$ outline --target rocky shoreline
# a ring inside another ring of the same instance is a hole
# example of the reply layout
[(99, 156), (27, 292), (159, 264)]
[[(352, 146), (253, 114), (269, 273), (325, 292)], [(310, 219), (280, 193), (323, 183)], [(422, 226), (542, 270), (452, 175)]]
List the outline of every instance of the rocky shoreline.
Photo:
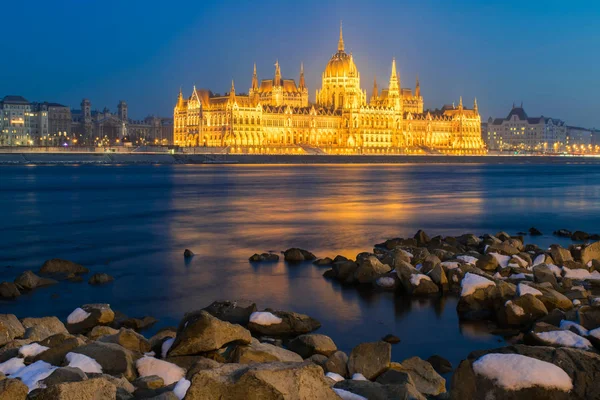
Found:
[[(338, 349), (333, 338), (316, 332), (322, 324), (310, 316), (291, 311), (260, 309), (250, 300), (218, 301), (185, 315), (177, 328), (165, 328), (148, 338), (139, 333), (156, 321), (152, 317), (130, 318), (102, 303), (77, 306), (64, 322), (55, 317), (19, 319), (12, 314), (0, 314), (0, 400), (7, 399), (164, 399), (346, 399), (350, 400), (373, 399), (600, 399), (600, 243), (593, 234), (557, 230), (555, 235), (579, 241), (566, 248), (554, 244), (545, 250), (525, 242), (525, 235), (512, 236), (504, 232), (479, 237), (470, 233), (456, 237), (430, 237), (422, 230), (410, 238), (395, 238), (375, 245), (372, 251), (358, 254), (353, 260), (342, 256), (318, 258), (306, 249), (292, 248), (282, 253), (286, 263), (312, 263), (325, 269), (323, 278), (359, 288), (394, 292), (403, 296), (459, 296), (457, 312), (461, 320), (490, 320), (507, 339), (509, 346), (470, 353), (456, 368), (438, 355), (425, 360), (415, 357), (398, 362), (392, 360), (391, 349), (400, 340), (392, 334), (356, 345), (348, 354)], [(26, 271), (11, 282), (0, 282), (0, 297), (11, 298), (14, 294), (49, 285), (63, 279), (81, 281), (90, 270), (71, 261), (49, 259), (37, 273)], [(250, 263), (278, 262), (280, 254), (264, 253), (250, 256)], [(88, 284), (110, 284), (112, 277), (97, 273), (88, 279)], [(451, 384), (441, 376), (453, 370)], [(542, 234), (533, 227), (528, 235)], [(187, 249), (184, 257), (195, 256)]]

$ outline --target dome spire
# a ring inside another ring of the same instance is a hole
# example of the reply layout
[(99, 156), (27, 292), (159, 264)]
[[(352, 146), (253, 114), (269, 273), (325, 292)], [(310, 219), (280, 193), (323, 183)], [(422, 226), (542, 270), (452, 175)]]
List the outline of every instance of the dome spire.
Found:
[(305, 80), (304, 73), (303, 62), (301, 62), (300, 74), (299, 85), (300, 85), (300, 89), (304, 89), (305, 87)]
[(338, 45), (338, 52), (343, 52), (344, 50), (343, 32), (342, 29), (342, 21), (340, 21), (340, 33)]
[(257, 74), (256, 63), (254, 63), (254, 67), (252, 81), (252, 88), (253, 90), (257, 90), (258, 88), (258, 81)]

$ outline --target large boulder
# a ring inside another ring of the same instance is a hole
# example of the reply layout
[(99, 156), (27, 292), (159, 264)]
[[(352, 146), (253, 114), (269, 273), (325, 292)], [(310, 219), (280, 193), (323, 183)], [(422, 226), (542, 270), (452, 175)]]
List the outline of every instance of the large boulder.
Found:
[(256, 253), (249, 257), (249, 261), (254, 262), (275, 262), (279, 261), (279, 255), (274, 253), (262, 253), (260, 254)]
[(353, 348), (348, 360), (348, 368), (349, 376), (359, 372), (368, 379), (371, 380), (375, 378), (383, 372), (389, 367), (391, 360), (391, 344), (381, 341), (376, 342), (362, 343)]
[[(600, 379), (600, 355), (585, 351), (567, 348), (537, 347), (517, 345), (502, 348), (472, 352), (459, 366), (453, 375), (451, 396), (453, 400), (474, 399), (532, 400), (579, 400), (600, 398), (600, 387), (597, 383)], [(494, 357), (482, 358), (488, 354), (517, 355), (521, 357)]]
[(232, 355), (232, 362), (242, 364), (258, 363), (273, 362), (302, 362), (303, 360), (301, 356), (292, 351), (266, 343), (261, 343), (255, 339), (248, 345), (243, 345), (237, 346)]
[(428, 274), (432, 281), (443, 291), (447, 291), (449, 288), (449, 283), (448, 278), (443, 267), (440, 263), (435, 266)]
[(418, 357), (412, 357), (402, 362), (400, 365), (393, 368), (409, 374), (413, 381), (418, 391), (427, 395), (436, 396), (446, 392), (445, 384), (446, 382), (444, 378), (438, 374), (430, 363), (421, 359)]
[(248, 300), (243, 300), (229, 301), (216, 301), (203, 309), (220, 320), (234, 324), (247, 325), (251, 314), (257, 310), (256, 304)]
[(118, 375), (122, 374), (125, 378), (131, 381), (137, 377), (135, 365), (135, 358), (134, 353), (117, 344), (111, 343), (105, 343), (96, 341), (76, 348), (71, 352), (82, 354), (94, 359), (100, 364), (104, 373), (112, 375)]
[(149, 341), (143, 336), (131, 329), (121, 328), (116, 334), (103, 336), (98, 339), (98, 341), (108, 343), (114, 343), (119, 345), (129, 350), (134, 352), (143, 354), (149, 352), (151, 348)]
[(88, 379), (87, 375), (79, 368), (71, 367), (62, 367), (55, 370), (46, 378), (42, 382), (46, 387), (68, 382), (79, 382)]
[(545, 287), (541, 286), (537, 286), (536, 288), (543, 294), (539, 298), (544, 304), (548, 311), (551, 311), (557, 308), (561, 310), (565, 311), (569, 310), (573, 308), (573, 304), (571, 300), (562, 294), (555, 290)]
[[(263, 321), (260, 320), (251, 318), (247, 328), (252, 332), (261, 335), (272, 336), (295, 336), (312, 332), (321, 326), (320, 322), (309, 316), (297, 313), (284, 311), (268, 311), (277, 318), (277, 320)], [(259, 315), (256, 313), (252, 315)]]
[(325, 371), (335, 373), (340, 375), (343, 377), (348, 377), (348, 358), (347, 354), (342, 351), (338, 350), (329, 357), (325, 363), (324, 366)]
[(44, 262), (44, 263), (38, 272), (42, 274), (55, 275), (63, 275), (74, 274), (76, 275), (88, 273), (90, 270), (86, 268), (79, 264), (75, 263), (71, 261), (60, 259), (52, 259)]
[(72, 312), (67, 319), (66, 327), (69, 332), (75, 334), (80, 334), (87, 333), (97, 326), (102, 325), (109, 325), (114, 321), (115, 315), (114, 311), (111, 309), (109, 304), (86, 304)]
[(502, 295), (497, 283), (485, 277), (471, 273), (466, 273), (461, 283), (461, 296), (457, 305), (457, 311), (461, 319), (489, 319), (494, 315), (496, 304), (502, 299)]
[(88, 283), (88, 284), (95, 285), (100, 285), (112, 282), (115, 278), (110, 275), (105, 273), (96, 273), (89, 278)]
[(21, 322), (26, 331), (23, 337), (35, 341), (40, 341), (49, 337), (61, 333), (69, 334), (63, 323), (57, 317), (43, 317), (41, 318), (25, 318), (21, 320)]
[(476, 265), (479, 268), (485, 271), (494, 271), (499, 267), (498, 258), (488, 253), (482, 256), (477, 260)]
[(241, 326), (222, 321), (205, 311), (202, 310), (186, 314), (180, 323), (176, 337), (169, 351), (169, 356), (192, 355), (217, 350), (229, 343), (236, 342), (247, 344), (251, 342), (251, 335), (249, 331)]
[(339, 398), (331, 388), (325, 379), (321, 368), (311, 362), (297, 363), (282, 363), (276, 362), (250, 365), (230, 364), (224, 364), (220, 368), (200, 370), (193, 377), (185, 398), (187, 400), (218, 400), (222, 399), (237, 400), (257, 399), (266, 400), (299, 400), (303, 399), (320, 400), (339, 400)]
[(600, 260), (600, 241), (598, 241), (588, 245), (582, 246), (576, 251), (575, 258), (579, 261), (586, 265), (590, 262), (594, 260)]
[(333, 263), (331, 267), (334, 274), (337, 279), (342, 282), (347, 283), (354, 283), (354, 273), (358, 268), (358, 264), (351, 260), (338, 260)]
[(13, 299), (20, 296), (21, 294), (17, 286), (12, 282), (1, 282), (0, 285), (0, 298), (7, 299)]
[(573, 258), (570, 251), (558, 245), (554, 244), (550, 246), (550, 254), (553, 260), (560, 266), (564, 265), (565, 261), (573, 261)]
[(580, 324), (585, 328), (589, 330), (600, 328), (600, 306), (583, 306), (578, 309), (577, 313)]
[(290, 248), (284, 252), (284, 260), (290, 262), (294, 262), (311, 261), (316, 259), (316, 256), (310, 252), (306, 250), (297, 248)]
[(373, 256), (369, 256), (359, 262), (358, 267), (354, 272), (354, 276), (358, 283), (367, 283), (371, 282), (380, 276), (392, 270), (389, 265), (381, 263), (377, 257)]
[(538, 283), (550, 283), (554, 288), (558, 288), (558, 285), (556, 277), (552, 270), (544, 263), (533, 266), (534, 281)]
[(0, 314), (0, 346), (4, 346), (6, 343), (10, 342), (16, 338), (22, 337), (25, 333), (25, 328), (17, 318), (14, 314)]
[(543, 302), (531, 294), (526, 294), (515, 299), (507, 301), (504, 305), (504, 307), (499, 307), (497, 318), (500, 324), (512, 326), (523, 326), (531, 324), (540, 318), (548, 314), (548, 311)]
[(407, 279), (401, 279), (401, 283), (406, 293), (413, 296), (428, 295), (437, 293), (441, 290), (432, 280), (428, 275), (417, 273), (418, 274), (413, 274)]
[[(415, 387), (412, 383), (386, 384), (375, 382), (355, 380), (345, 380), (336, 383), (334, 387), (335, 391), (343, 398), (354, 399), (383, 400), (394, 400), (398, 399), (407, 400), (424, 400), (426, 399)], [(357, 395), (362, 397), (351, 397), (345, 393)], [(344, 395), (349, 396), (344, 398)]]
[(38, 287), (46, 286), (55, 284), (59, 283), (53, 279), (40, 277), (31, 271), (27, 270), (29, 271), (25, 271), (16, 278), (15, 278), (14, 282), (17, 287), (22, 290), (32, 290)]
[(35, 397), (36, 400), (86, 400), (115, 399), (117, 395), (117, 387), (112, 383), (106, 379), (102, 378), (98, 378), (76, 382), (66, 382), (51, 386), (38, 392)]
[(297, 337), (288, 343), (288, 348), (292, 351), (298, 354), (303, 358), (308, 358), (315, 354), (321, 354), (328, 357), (337, 351), (337, 347), (331, 338), (322, 334), (305, 334)]
[(40, 345), (48, 348), (49, 349), (35, 356), (32, 361), (36, 361), (41, 360), (53, 365), (60, 365), (67, 354), (76, 348), (85, 344), (85, 343), (81, 338), (62, 333), (60, 333), (49, 337), (39, 342)]
[(19, 379), (2, 379), (0, 382), (0, 400), (26, 400), (29, 390), (27, 386)]

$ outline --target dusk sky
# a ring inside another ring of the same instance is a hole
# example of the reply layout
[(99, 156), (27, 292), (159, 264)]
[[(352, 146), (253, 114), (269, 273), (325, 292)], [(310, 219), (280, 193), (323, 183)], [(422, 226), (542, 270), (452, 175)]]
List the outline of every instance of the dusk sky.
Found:
[(128, 101), (131, 118), (142, 118), (149, 114), (171, 116), (180, 85), (188, 97), (194, 85), (221, 93), (228, 92), (233, 78), (237, 92), (247, 92), (250, 87), (253, 63), (257, 63), (259, 79), (273, 78), (275, 60), (279, 60), (283, 77), (298, 79), (300, 63), (304, 61), (306, 80), (312, 102), (326, 63), (337, 48), (339, 22), (343, 21), (346, 52), (352, 52), (361, 75), (361, 84), (370, 97), (375, 74), (380, 88), (388, 85), (392, 56), (396, 58), (403, 87), (413, 87), (418, 73), (426, 108), (434, 108), (457, 101), (461, 95), (469, 108), (477, 96), (482, 118), (507, 116), (513, 102), (522, 102), (529, 116), (545, 115), (563, 119), (570, 125), (600, 128), (600, 1), (584, 1), (364, 1), (188, 1), (76, 0), (11, 2), (2, 5), (3, 56), (0, 65), (0, 97), (9, 94), (22, 95), (31, 101), (54, 101), (78, 108), (82, 98), (89, 98), (94, 109), (108, 107), (114, 111), (120, 99)]

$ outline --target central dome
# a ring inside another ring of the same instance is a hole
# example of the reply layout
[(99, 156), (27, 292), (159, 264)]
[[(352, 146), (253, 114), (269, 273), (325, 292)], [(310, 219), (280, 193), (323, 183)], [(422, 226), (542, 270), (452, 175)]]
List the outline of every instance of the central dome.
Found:
[(338, 46), (338, 52), (333, 55), (326, 67), (324, 73), (324, 77), (329, 78), (356, 76), (356, 67), (354, 63), (352, 55), (348, 55), (344, 50), (344, 44), (341, 25), (340, 28), (340, 36)]

